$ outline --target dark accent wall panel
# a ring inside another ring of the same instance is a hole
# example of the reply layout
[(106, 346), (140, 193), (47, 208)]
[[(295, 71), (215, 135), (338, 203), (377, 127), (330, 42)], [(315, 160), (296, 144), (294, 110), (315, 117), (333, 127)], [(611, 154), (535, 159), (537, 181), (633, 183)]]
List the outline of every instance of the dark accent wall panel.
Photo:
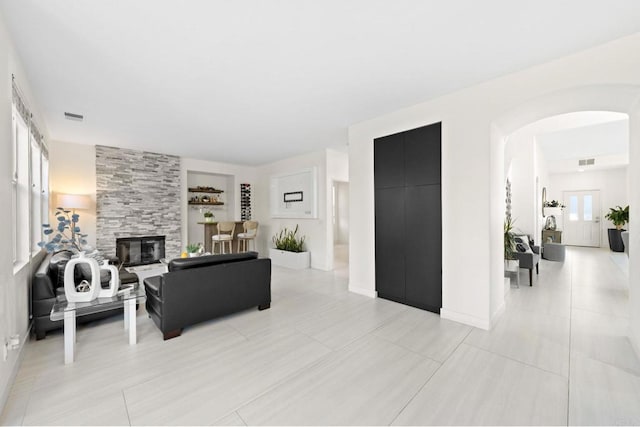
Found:
[(375, 191), (376, 203), (375, 221), (376, 231), (376, 288), (379, 295), (389, 299), (398, 300), (404, 300), (405, 296), (404, 284), (405, 280), (404, 244), (402, 237), (405, 233), (404, 194), (395, 188), (382, 188)]
[(409, 131), (404, 133), (405, 140), (404, 145), (405, 169), (405, 185), (409, 186), (416, 185), (437, 184), (441, 184), (441, 123), (432, 125)]
[(407, 304), (438, 313), (441, 306), (442, 293), (441, 278), (442, 253), (441, 222), (441, 185), (424, 185), (424, 186), (405, 187), (405, 223), (407, 240), (405, 244), (405, 292)]
[(378, 138), (374, 142), (374, 155), (376, 284), (377, 296), (438, 313), (442, 305), (442, 242), (441, 185), (441, 122), (431, 125), (396, 134)]
[(401, 134), (396, 134), (376, 139), (375, 144), (374, 164), (375, 176), (375, 188), (386, 188), (403, 186), (405, 178), (404, 173), (405, 166), (404, 153), (404, 146), (403, 141), (405, 137)]

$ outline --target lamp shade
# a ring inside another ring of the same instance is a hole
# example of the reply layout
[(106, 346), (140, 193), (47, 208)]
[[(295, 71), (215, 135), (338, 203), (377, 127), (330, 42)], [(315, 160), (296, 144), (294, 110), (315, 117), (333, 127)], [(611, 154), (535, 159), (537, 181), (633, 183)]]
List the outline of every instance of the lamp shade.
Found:
[(57, 199), (57, 206), (67, 209), (88, 209), (90, 205), (90, 201), (88, 196), (84, 195), (58, 194)]

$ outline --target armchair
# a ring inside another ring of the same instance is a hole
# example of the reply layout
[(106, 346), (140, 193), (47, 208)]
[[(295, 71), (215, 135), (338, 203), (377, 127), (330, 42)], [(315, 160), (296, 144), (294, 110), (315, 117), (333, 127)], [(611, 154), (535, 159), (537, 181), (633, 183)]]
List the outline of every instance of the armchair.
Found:
[[(532, 242), (527, 235), (522, 235), (520, 236), (515, 236), (515, 239), (518, 249), (513, 255), (515, 259), (519, 260), (519, 264), (520, 268), (525, 268), (529, 270), (529, 276), (530, 286), (532, 286), (532, 272), (535, 265), (536, 274), (539, 274), (540, 246), (530, 245)], [(524, 247), (524, 251), (520, 250)]]

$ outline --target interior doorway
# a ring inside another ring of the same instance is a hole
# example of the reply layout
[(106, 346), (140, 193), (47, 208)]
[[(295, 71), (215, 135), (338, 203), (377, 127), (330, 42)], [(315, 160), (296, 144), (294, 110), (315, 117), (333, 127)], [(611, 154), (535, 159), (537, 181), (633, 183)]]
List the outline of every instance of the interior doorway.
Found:
[(348, 272), (349, 236), (349, 183), (341, 181), (334, 181), (332, 188), (332, 202), (333, 206), (332, 213), (333, 236), (334, 256), (334, 270), (338, 270)]
[(564, 220), (564, 243), (573, 246), (600, 247), (601, 224), (600, 211), (601, 213), (600, 200), (600, 190), (589, 190), (587, 191), (564, 191), (564, 201), (567, 213)]

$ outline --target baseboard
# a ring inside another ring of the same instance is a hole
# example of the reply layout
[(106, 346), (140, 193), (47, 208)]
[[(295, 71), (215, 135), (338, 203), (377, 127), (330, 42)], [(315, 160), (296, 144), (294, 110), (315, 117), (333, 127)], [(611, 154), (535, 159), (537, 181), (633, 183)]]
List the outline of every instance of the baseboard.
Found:
[(24, 357), (24, 348), (28, 340), (30, 339), (31, 325), (30, 325), (25, 335), (25, 339), (21, 342), (15, 362), (10, 374), (5, 388), (0, 396), (0, 415), (4, 410), (7, 402), (20, 367)]
[(377, 292), (374, 290), (366, 289), (357, 287), (350, 284), (348, 288), (349, 291), (358, 294), (366, 296), (372, 298), (377, 298)]
[(490, 319), (482, 319), (474, 316), (445, 309), (446, 308), (441, 308), (440, 313), (441, 318), (447, 319), (482, 329), (486, 330), (490, 330), (491, 324)]
[(504, 299), (501, 304), (491, 317), (490, 326), (490, 328), (493, 328), (504, 313), (506, 309), (506, 305)]

